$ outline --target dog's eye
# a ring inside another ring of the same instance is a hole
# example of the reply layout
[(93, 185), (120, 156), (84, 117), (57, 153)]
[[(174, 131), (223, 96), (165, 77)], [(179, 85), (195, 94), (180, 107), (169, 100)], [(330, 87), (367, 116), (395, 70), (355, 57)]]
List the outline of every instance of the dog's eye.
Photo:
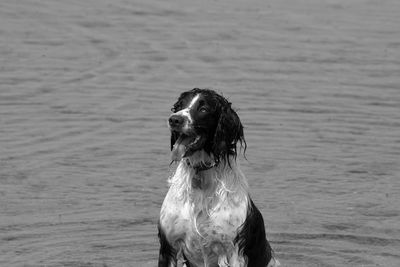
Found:
[(208, 111), (205, 107), (201, 107), (199, 110), (199, 112), (204, 113)]

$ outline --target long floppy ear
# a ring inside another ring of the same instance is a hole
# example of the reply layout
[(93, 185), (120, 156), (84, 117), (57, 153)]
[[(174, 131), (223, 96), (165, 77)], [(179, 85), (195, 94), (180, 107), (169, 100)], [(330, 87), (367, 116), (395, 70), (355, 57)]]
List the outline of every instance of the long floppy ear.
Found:
[(218, 162), (222, 159), (229, 161), (229, 156), (234, 156), (235, 159), (237, 155), (237, 144), (239, 141), (242, 147), (244, 143), (244, 152), (247, 146), (244, 138), (243, 127), (239, 118), (237, 114), (231, 107), (231, 103), (225, 100), (221, 108), (220, 115), (217, 127), (214, 135), (212, 151), (217, 162)]

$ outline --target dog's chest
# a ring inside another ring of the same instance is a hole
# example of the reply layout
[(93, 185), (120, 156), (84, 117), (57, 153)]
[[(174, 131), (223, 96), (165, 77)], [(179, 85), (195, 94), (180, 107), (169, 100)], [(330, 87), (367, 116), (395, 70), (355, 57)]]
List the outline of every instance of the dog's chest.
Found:
[(246, 197), (238, 194), (232, 193), (221, 201), (216, 194), (213, 199), (203, 197), (201, 190), (195, 190), (191, 192), (190, 196), (182, 197), (178, 194), (177, 189), (172, 186), (166, 196), (161, 210), (160, 223), (165, 233), (168, 240), (178, 251), (182, 249), (186, 256), (195, 261), (201, 261), (207, 258), (211, 261), (218, 261), (218, 255), (225, 254), (232, 254), (234, 249), (234, 241), (240, 227), (246, 219), (248, 201)]

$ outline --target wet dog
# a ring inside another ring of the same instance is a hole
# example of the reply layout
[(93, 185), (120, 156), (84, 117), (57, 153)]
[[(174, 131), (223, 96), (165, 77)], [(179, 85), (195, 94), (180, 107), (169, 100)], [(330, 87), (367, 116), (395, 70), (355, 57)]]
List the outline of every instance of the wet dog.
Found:
[(172, 113), (168, 120), (168, 124), (171, 132), (171, 140), (172, 160), (178, 162), (177, 170), (169, 180), (169, 190), (162, 205), (158, 227), (160, 244), (159, 262), (157, 266), (178, 266), (182, 264), (188, 266), (208, 266), (255, 267), (278, 266), (279, 262), (274, 259), (271, 247), (266, 238), (263, 217), (249, 196), (247, 180), (240, 169), (236, 160), (238, 152), (237, 148), (239, 144), (245, 152), (246, 146), (241, 121), (228, 100), (213, 90), (195, 88), (195, 89), (182, 93), (172, 108)]

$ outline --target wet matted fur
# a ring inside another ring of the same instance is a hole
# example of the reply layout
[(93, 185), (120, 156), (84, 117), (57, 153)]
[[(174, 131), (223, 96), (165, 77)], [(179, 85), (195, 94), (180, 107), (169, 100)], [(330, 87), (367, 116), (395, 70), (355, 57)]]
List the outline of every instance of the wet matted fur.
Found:
[(237, 162), (238, 144), (245, 150), (246, 146), (242, 124), (236, 112), (232, 109), (231, 104), (226, 98), (212, 90), (195, 88), (195, 89), (182, 93), (172, 108), (173, 114), (169, 117), (168, 124), (171, 131), (171, 140), (172, 160), (178, 163), (175, 173), (169, 179), (169, 190), (162, 205), (158, 227), (160, 243), (159, 266), (178, 266), (182, 264), (189, 266), (208, 266), (255, 267), (278, 266), (279, 262), (274, 259), (272, 249), (266, 238), (263, 217), (249, 196), (247, 181)]

